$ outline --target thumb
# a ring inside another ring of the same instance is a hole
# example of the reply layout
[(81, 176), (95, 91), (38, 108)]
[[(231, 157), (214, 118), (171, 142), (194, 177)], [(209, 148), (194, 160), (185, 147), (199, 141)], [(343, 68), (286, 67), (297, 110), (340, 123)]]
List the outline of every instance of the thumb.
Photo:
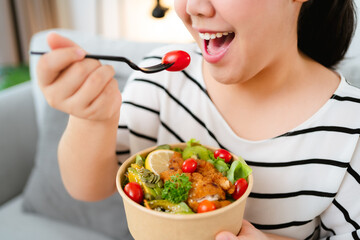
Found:
[(47, 37), (47, 40), (49, 47), (53, 50), (60, 48), (73, 47), (79, 47), (77, 44), (69, 39), (62, 36), (54, 32), (50, 33), (49, 33)]
[(238, 240), (238, 238), (233, 234), (229, 232), (219, 232), (221, 233), (217, 234), (215, 240)]

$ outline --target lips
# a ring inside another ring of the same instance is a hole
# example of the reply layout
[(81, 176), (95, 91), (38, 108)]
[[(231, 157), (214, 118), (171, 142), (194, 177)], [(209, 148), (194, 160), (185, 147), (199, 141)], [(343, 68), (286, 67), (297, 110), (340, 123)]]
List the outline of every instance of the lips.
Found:
[(211, 63), (215, 63), (219, 61), (223, 58), (235, 36), (235, 34), (231, 32), (214, 32), (212, 33), (206, 32), (204, 33), (199, 33), (200, 38), (205, 40), (204, 41), (204, 56), (205, 60)]

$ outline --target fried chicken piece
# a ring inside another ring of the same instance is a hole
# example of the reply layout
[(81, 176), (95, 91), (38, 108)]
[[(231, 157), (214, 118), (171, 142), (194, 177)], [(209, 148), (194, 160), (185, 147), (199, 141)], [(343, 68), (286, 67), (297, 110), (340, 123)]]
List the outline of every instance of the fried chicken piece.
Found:
[[(217, 208), (223, 207), (231, 203), (230, 201), (226, 200), (226, 192), (232, 194), (235, 188), (233, 184), (214, 167), (214, 165), (204, 160), (197, 159), (197, 168), (195, 172), (191, 173), (185, 173), (189, 178), (192, 183), (192, 187), (189, 192), (189, 196), (186, 202), (194, 212), (197, 212), (197, 209), (200, 202), (206, 199), (214, 202)], [(160, 173), (160, 177), (164, 182), (171, 179), (171, 176), (178, 174), (180, 175), (183, 173), (182, 169), (182, 165), (184, 161), (182, 158), (181, 153), (175, 152), (171, 159), (169, 161), (169, 170)]]
[[(173, 156), (170, 158), (169, 163), (168, 170), (161, 173), (160, 172), (160, 177), (164, 182), (168, 180), (170, 180), (171, 176), (178, 174), (180, 175), (183, 173), (182, 169), (182, 165), (184, 161), (180, 152), (174, 152)], [(189, 178), (191, 177), (190, 174), (186, 174)]]
[(224, 200), (226, 199), (226, 195), (224, 190), (218, 185), (212, 181), (212, 179), (199, 173), (195, 172), (191, 174), (192, 178), (192, 187), (189, 192), (189, 196), (187, 202), (189, 206), (193, 209), (193, 211), (197, 212), (197, 209), (200, 202), (206, 199), (211, 201)]
[(169, 161), (169, 170), (175, 170), (175, 171), (179, 169), (180, 169), (181, 171), (182, 167), (184, 161), (182, 157), (182, 154), (178, 152), (174, 152), (174, 154), (173, 155)]
[(220, 172), (215, 169), (214, 165), (206, 161), (202, 160), (198, 160), (198, 164), (197, 171), (198, 172), (207, 177), (212, 179), (213, 182), (220, 186), (221, 186), (221, 188), (231, 194), (234, 192), (235, 188), (233, 184), (226, 178), (228, 177), (223, 176)]
[(200, 173), (195, 172), (191, 174), (192, 186), (192, 188), (189, 193), (189, 198), (200, 199), (204, 198), (207, 196), (217, 196), (218, 199), (226, 199), (226, 195), (223, 189), (210, 178), (208, 176), (200, 174)]
[(179, 170), (168, 170), (160, 173), (160, 179), (164, 181), (162, 182), (164, 182), (171, 179), (171, 176), (178, 174), (181, 175), (183, 173), (181, 169), (177, 169)]
[(189, 197), (187, 201), (188, 205), (196, 212), (200, 202), (206, 199), (212, 201), (220, 201), (217, 205), (219, 208), (223, 205), (219, 203), (226, 199), (226, 191), (231, 194), (234, 190), (233, 184), (225, 177), (219, 172), (218, 172), (212, 164), (206, 161), (202, 160), (197, 160), (198, 164), (195, 172), (191, 174), (192, 188), (189, 193)]

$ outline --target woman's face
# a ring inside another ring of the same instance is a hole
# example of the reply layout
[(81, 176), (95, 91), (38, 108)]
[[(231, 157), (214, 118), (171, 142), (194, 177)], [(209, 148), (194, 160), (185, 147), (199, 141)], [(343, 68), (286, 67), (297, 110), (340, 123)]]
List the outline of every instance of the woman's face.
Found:
[(301, 4), (301, 0), (175, 0), (175, 8), (178, 15), (192, 35), (201, 49), (205, 60), (204, 70), (218, 81), (227, 84), (246, 81), (265, 70), (270, 68), (273, 64), (278, 63), (288, 55), (290, 50), (297, 47), (297, 19)]

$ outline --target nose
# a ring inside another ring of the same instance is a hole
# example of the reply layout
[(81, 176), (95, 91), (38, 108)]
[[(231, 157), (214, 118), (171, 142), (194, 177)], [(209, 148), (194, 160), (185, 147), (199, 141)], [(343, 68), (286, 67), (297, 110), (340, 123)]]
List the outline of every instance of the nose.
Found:
[(215, 15), (215, 10), (211, 2), (211, 0), (187, 0), (186, 11), (189, 15), (194, 16), (212, 17), (213, 16)]

